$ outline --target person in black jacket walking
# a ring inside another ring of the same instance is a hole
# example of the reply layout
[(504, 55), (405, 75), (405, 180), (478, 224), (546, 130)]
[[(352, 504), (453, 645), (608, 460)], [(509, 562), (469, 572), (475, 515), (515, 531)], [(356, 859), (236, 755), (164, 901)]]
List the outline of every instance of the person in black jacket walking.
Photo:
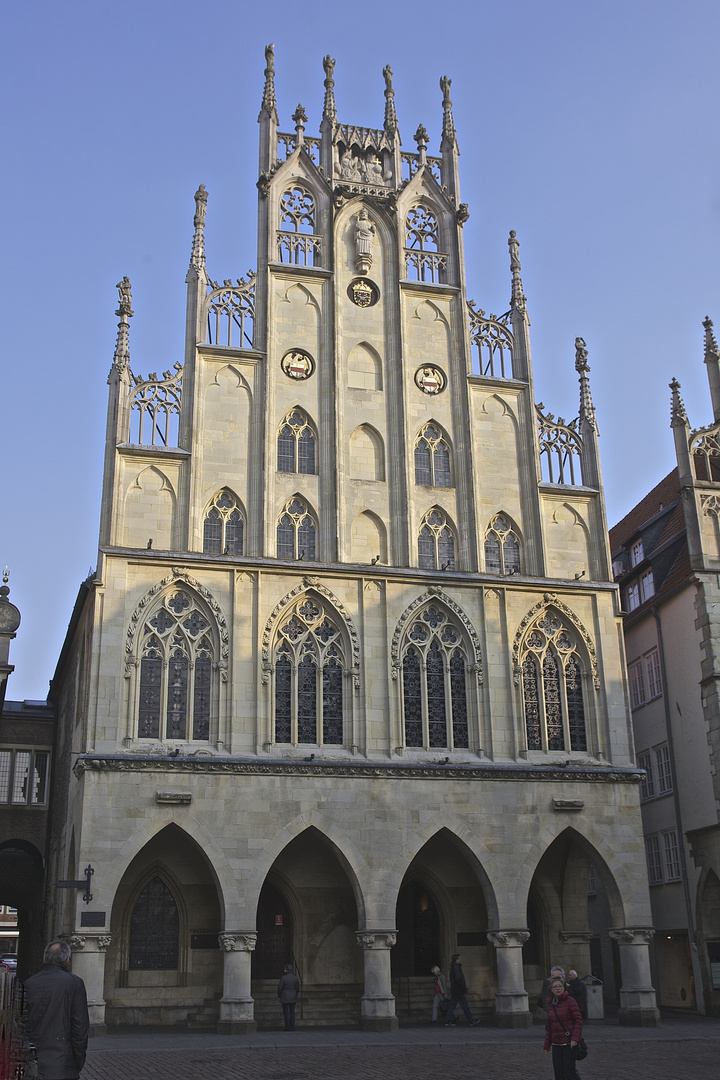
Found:
[(474, 1019), (466, 999), (467, 986), (462, 967), (460, 954), (454, 954), (452, 958), (449, 977), (450, 981), (450, 1003), (446, 1015), (445, 1026), (455, 1026), (454, 1013), (456, 1005), (460, 1004), (469, 1025), (472, 1026), (480, 1022)]
[(293, 971), (292, 965), (285, 965), (284, 973), (278, 984), (278, 997), (282, 1006), (284, 1018), (285, 1031), (293, 1031), (295, 1027), (295, 1009), (300, 987), (299, 980)]
[(25, 981), (28, 1035), (36, 1050), (38, 1065), (38, 1080), (77, 1080), (85, 1062), (89, 1029), (89, 1021), (86, 992), (83, 980), (69, 971), (71, 948), (67, 943), (55, 940), (45, 948), (42, 969)]

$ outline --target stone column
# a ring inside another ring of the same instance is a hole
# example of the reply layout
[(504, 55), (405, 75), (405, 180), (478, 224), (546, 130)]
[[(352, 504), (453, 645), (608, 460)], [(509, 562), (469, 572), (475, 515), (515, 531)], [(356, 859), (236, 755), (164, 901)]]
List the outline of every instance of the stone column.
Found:
[(363, 1030), (387, 1032), (397, 1030), (398, 1022), (395, 1013), (395, 1000), (391, 990), (390, 949), (395, 945), (397, 938), (396, 931), (374, 930), (358, 931), (356, 935), (357, 943), (364, 949), (364, 993), (362, 999), (361, 1026)]
[(72, 972), (82, 978), (86, 988), (90, 1025), (90, 1037), (106, 1035), (104, 988), (105, 964), (106, 952), (112, 940), (111, 935), (105, 931), (94, 933), (83, 931), (83, 933), (65, 936), (63, 940), (67, 941), (72, 950)]
[(487, 939), (495, 947), (498, 973), (498, 990), (496, 996), (495, 1022), (498, 1027), (509, 1028), (525, 1028), (532, 1026), (532, 1017), (528, 1005), (528, 995), (524, 987), (522, 949), (523, 944), (529, 940), (530, 935), (527, 930), (510, 929), (487, 932)]
[(225, 931), (218, 935), (219, 944), (223, 954), (223, 996), (220, 1002), (219, 1020), (217, 1030), (219, 1034), (251, 1034), (256, 1032), (256, 1023), (254, 1019), (254, 1001), (251, 995), (251, 955), (255, 948), (257, 939), (257, 932)]
[(619, 1024), (646, 1027), (657, 1027), (660, 1022), (660, 1015), (657, 1007), (655, 991), (651, 984), (649, 949), (649, 943), (654, 935), (654, 930), (649, 928), (619, 928), (609, 930), (610, 936), (618, 943), (622, 984), (619, 994), (620, 998)]

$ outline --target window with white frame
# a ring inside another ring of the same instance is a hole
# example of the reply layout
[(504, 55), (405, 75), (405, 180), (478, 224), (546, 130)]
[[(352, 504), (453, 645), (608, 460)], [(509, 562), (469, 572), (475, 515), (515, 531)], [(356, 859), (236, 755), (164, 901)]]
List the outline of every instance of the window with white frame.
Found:
[(643, 539), (639, 539), (631, 546), (631, 565), (635, 566), (642, 562), (644, 557)]
[(654, 586), (653, 573), (651, 569), (650, 569), (640, 576), (640, 588), (641, 602), (645, 602), (653, 596), (655, 592)]
[(626, 600), (628, 611), (631, 612), (640, 606), (640, 595), (638, 582), (634, 582), (626, 588)]
[(643, 801), (654, 797), (655, 793), (652, 760), (651, 754), (648, 752), (639, 753), (637, 757), (638, 768), (644, 770), (646, 774), (641, 783), (641, 798)]
[(666, 878), (668, 881), (680, 879), (681, 875), (677, 836), (676, 830), (669, 830), (663, 833), (665, 864)]
[(0, 750), (0, 804), (23, 805), (46, 805), (48, 796), (49, 768), (50, 751), (46, 750), (9, 748)]
[(662, 687), (658, 649), (654, 649), (645, 655), (645, 662), (647, 674), (647, 679), (648, 699), (652, 699), (662, 694)]
[(642, 660), (637, 660), (628, 666), (630, 684), (632, 708), (636, 709), (645, 703), (646, 698), (645, 693), (645, 686)]
[(661, 795), (672, 791), (672, 778), (668, 746), (665, 744), (655, 749), (658, 781), (658, 790)]
[(662, 859), (659, 838), (657, 835), (652, 835), (645, 838), (646, 853), (648, 872), (649, 884), (654, 885), (663, 883), (663, 874)]

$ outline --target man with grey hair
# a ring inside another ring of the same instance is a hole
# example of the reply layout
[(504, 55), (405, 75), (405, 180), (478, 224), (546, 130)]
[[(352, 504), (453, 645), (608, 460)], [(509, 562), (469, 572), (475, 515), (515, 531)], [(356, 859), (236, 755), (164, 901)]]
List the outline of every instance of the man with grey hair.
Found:
[(38, 1065), (38, 1080), (77, 1080), (85, 1062), (89, 1028), (89, 1019), (85, 986), (81, 978), (69, 972), (71, 949), (66, 942), (54, 940), (44, 949), (42, 969), (25, 981), (28, 1035), (36, 1050)]

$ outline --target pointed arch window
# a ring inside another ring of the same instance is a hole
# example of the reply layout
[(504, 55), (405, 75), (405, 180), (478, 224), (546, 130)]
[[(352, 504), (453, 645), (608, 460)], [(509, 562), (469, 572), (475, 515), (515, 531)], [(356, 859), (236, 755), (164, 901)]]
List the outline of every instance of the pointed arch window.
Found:
[(280, 203), (280, 228), (278, 234), (278, 258), (280, 262), (311, 266), (320, 265), (321, 247), (321, 238), (316, 233), (316, 209), (313, 197), (306, 189), (298, 184), (283, 193)]
[(485, 569), (486, 573), (506, 576), (519, 573), (521, 568), (519, 540), (514, 532), (508, 519), (503, 515), (497, 515), (492, 521), (486, 534), (484, 547), (485, 557)]
[(444, 512), (434, 507), (424, 517), (418, 536), (418, 566), (422, 569), (455, 569), (455, 537)]
[(213, 665), (215, 650), (210, 620), (189, 591), (179, 590), (167, 595), (162, 604), (145, 623), (141, 645), (137, 733), (139, 738), (209, 741), (213, 708)]
[(229, 491), (222, 491), (213, 501), (205, 517), (203, 532), (203, 553), (222, 554), (242, 557), (244, 537), (244, 516), (236, 498)]
[(295, 496), (286, 505), (277, 524), (277, 558), (290, 560), (301, 559), (316, 561), (316, 523), (304, 500)]
[(409, 747), (468, 749), (469, 744), (467, 673), (467, 652), (460, 632), (442, 609), (431, 604), (415, 620), (407, 633), (402, 664), (402, 689), (405, 745)]
[(583, 693), (582, 665), (574, 636), (556, 613), (546, 610), (533, 626), (525, 641), (524, 655), (521, 664), (523, 701), (528, 750), (567, 751), (587, 751), (585, 708)]
[(306, 414), (301, 409), (293, 409), (283, 420), (278, 434), (277, 445), (277, 467), (280, 472), (311, 474), (316, 473), (316, 434)]
[(179, 915), (177, 903), (171, 891), (161, 877), (157, 875), (147, 883), (138, 896), (130, 918), (129, 941), (129, 970), (177, 970), (179, 959)]
[(415, 481), (417, 485), (422, 485), (448, 488), (452, 486), (451, 478), (450, 457), (449, 445), (440, 428), (434, 424), (426, 424), (419, 433), (415, 445), (414, 457), (415, 465)]
[(343, 676), (345, 668), (345, 649), (337, 618), (332, 610), (328, 611), (317, 598), (305, 595), (286, 614), (280, 627), (275, 652), (274, 734), (276, 743), (334, 745), (342, 745), (344, 740)]
[(439, 252), (438, 239), (439, 232), (437, 218), (430, 209), (423, 205), (417, 205), (409, 209), (406, 220), (405, 257), (407, 279), (437, 283), (442, 279), (447, 266), (447, 254)]

